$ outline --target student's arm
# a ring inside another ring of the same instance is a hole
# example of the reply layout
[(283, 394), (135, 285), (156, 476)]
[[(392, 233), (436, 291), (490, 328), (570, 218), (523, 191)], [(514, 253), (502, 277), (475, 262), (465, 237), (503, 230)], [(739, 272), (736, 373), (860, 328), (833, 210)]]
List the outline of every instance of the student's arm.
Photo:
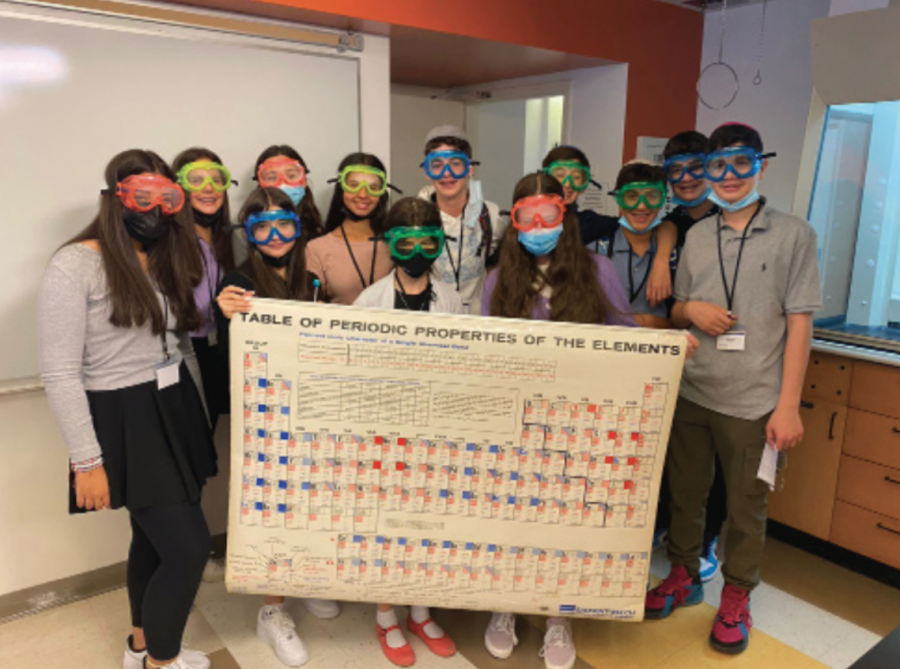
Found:
[(678, 235), (677, 227), (672, 221), (666, 220), (659, 226), (657, 234), (657, 250), (651, 270), (646, 291), (648, 301), (654, 307), (672, 295), (672, 285), (670, 263), (670, 259), (677, 243)]
[(247, 276), (236, 270), (226, 275), (219, 286), (214, 308), (217, 331), (217, 352), (220, 362), (227, 370), (229, 363), (230, 320), (236, 311), (248, 311), (250, 307), (249, 299), (253, 294), (254, 285)]
[(655, 329), (671, 329), (672, 323), (669, 319), (660, 317), (650, 314), (634, 314), (634, 318), (638, 326), (641, 327)]
[(787, 336), (784, 354), (781, 391), (776, 408), (766, 427), (768, 441), (781, 450), (794, 447), (803, 439), (804, 431), (799, 411), (802, 388), (811, 348), (813, 317), (811, 313), (787, 314)]
[(692, 265), (694, 261), (689, 238), (683, 249), (677, 271), (674, 292), (676, 301), (673, 307), (671, 316), (673, 323), (676, 327), (685, 329), (694, 326), (710, 336), (717, 336), (725, 333), (732, 327), (735, 319), (729, 317), (727, 309), (713, 303), (691, 300), (692, 277), (693, 271)]

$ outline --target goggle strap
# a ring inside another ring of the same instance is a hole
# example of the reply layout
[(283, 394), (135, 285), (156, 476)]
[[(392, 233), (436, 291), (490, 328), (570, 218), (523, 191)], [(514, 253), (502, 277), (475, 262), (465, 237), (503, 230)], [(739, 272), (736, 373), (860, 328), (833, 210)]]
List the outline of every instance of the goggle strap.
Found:
[(389, 183), (385, 186), (389, 189), (401, 195), (403, 195), (403, 191), (399, 188)]
[(763, 160), (775, 157), (777, 157), (777, 153), (775, 152), (768, 152), (770, 153), (766, 153), (759, 156), (759, 159)]
[(592, 178), (589, 183), (594, 185), (596, 187), (602, 192), (603, 190), (603, 186), (595, 180)]

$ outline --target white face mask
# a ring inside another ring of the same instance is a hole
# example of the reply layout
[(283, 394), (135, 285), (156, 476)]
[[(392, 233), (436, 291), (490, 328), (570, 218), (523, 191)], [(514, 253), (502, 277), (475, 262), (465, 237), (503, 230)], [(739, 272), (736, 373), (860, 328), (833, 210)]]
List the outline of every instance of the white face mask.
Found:
[(722, 199), (714, 192), (709, 195), (709, 200), (720, 207), (723, 210), (730, 213), (736, 212), (756, 203), (761, 198), (757, 188), (755, 187), (747, 196), (736, 202), (730, 203)]

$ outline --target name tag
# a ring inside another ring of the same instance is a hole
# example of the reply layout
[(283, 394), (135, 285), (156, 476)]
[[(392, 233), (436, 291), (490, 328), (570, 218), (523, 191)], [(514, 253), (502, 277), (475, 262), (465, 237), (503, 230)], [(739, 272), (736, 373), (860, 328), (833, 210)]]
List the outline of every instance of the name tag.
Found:
[(717, 350), (724, 351), (744, 351), (746, 343), (746, 332), (729, 332), (717, 337)]
[(157, 368), (156, 373), (158, 389), (161, 390), (176, 384), (179, 382), (179, 372), (180, 362), (174, 360), (163, 363)]

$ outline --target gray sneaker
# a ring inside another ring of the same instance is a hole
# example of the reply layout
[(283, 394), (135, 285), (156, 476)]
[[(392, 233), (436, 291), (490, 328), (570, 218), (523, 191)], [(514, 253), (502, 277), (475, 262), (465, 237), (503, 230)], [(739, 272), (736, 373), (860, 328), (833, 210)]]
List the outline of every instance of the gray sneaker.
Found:
[(515, 614), (507, 613), (493, 613), (488, 627), (485, 633), (485, 646), (489, 653), (497, 659), (507, 659), (512, 653), (518, 642), (515, 632)]
[(544, 645), (539, 655), (544, 659), (546, 669), (573, 669), (577, 656), (575, 651), (570, 622), (566, 619), (557, 618), (548, 620), (548, 628), (544, 640)]

